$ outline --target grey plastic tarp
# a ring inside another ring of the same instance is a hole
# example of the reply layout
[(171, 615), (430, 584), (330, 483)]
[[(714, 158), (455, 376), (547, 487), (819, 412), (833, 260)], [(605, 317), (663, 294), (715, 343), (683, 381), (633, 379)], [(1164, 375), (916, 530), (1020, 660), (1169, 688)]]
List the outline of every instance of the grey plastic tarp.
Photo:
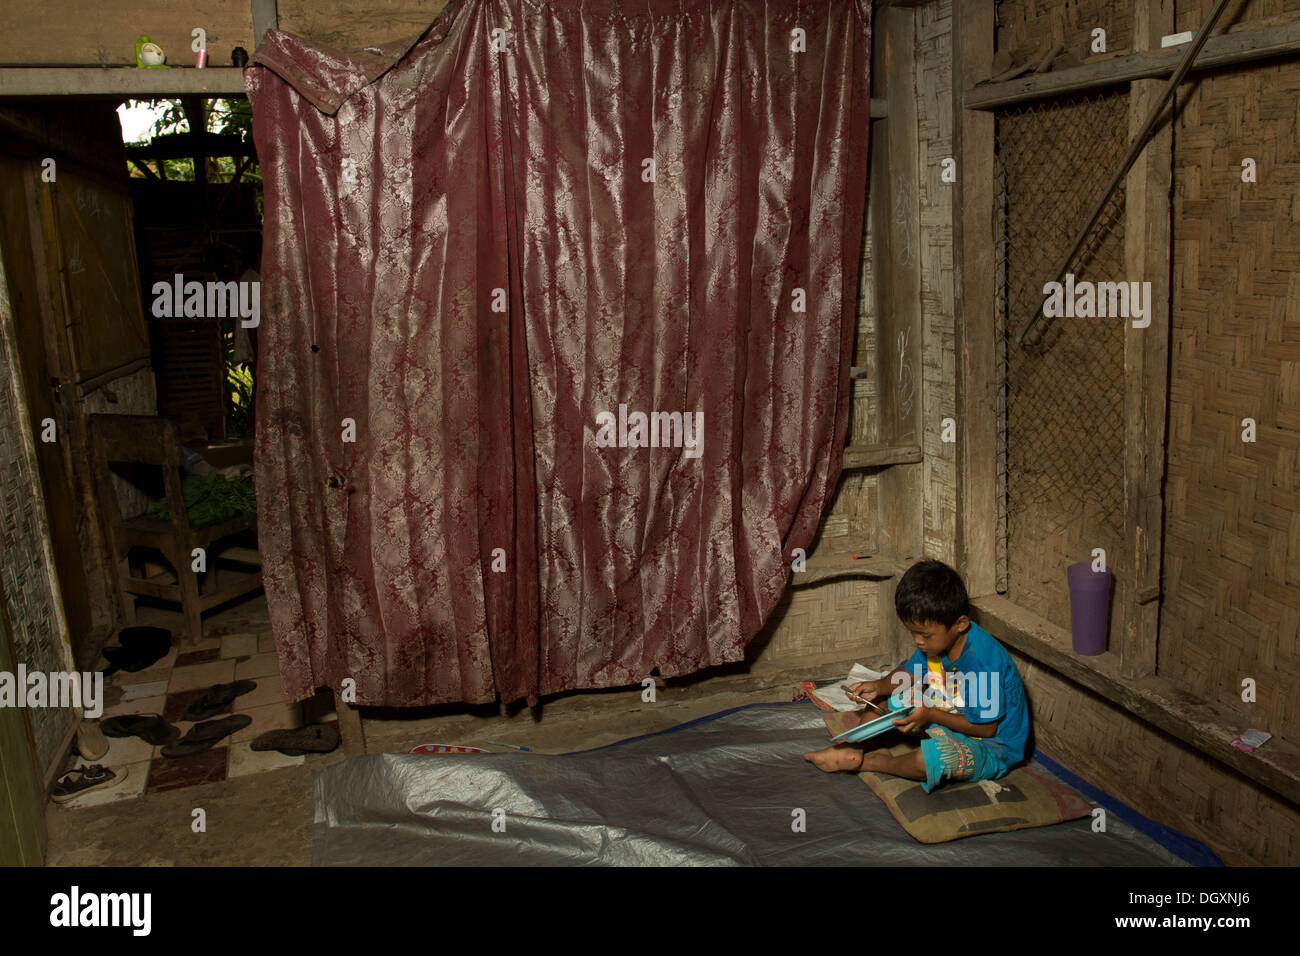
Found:
[[(753, 705), (603, 748), (568, 755), (510, 754), (433, 756), (380, 753), (348, 759), (315, 775), (314, 865), (1028, 865), (1051, 866), (1185, 865), (1181, 859), (1110, 813), (1105, 833), (1093, 832), (1090, 819), (1005, 833), (985, 834), (936, 845), (920, 845), (894, 820), (881, 800), (856, 775), (823, 773), (802, 759), (803, 752), (827, 745), (826, 726), (810, 704)], [(793, 828), (796, 810), (803, 810), (806, 832)]]

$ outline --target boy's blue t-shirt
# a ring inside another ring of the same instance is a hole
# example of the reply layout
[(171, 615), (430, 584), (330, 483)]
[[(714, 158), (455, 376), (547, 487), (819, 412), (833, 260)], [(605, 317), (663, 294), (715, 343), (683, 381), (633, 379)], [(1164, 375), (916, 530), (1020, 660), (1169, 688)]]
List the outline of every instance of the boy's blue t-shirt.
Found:
[[(956, 662), (950, 662), (945, 653), (941, 660), (945, 675), (955, 670), (959, 678), (955, 685), (962, 694), (962, 715), (973, 724), (1001, 720), (995, 736), (984, 741), (999, 754), (1008, 767), (1023, 759), (1029, 726), (1028, 711), (1022, 682), (1014, 662), (1004, 647), (987, 631), (972, 621), (961, 654)], [(906, 664), (915, 681), (918, 669), (923, 679), (928, 667), (926, 655), (918, 648)], [(925, 687), (924, 680), (916, 686)]]

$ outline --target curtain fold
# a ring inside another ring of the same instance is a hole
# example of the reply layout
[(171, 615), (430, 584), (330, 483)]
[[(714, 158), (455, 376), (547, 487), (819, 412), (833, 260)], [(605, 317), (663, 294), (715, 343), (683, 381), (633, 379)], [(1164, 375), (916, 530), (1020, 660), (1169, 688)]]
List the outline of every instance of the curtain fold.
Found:
[(807, 548), (838, 479), (847, 428), (869, 126), (870, 9), (866, 1), (647, 0), (629, 5), (561, 0), (454, 0), (422, 36), (352, 55), (271, 30), (245, 73), (264, 181), (264, 256), (255, 456), (264, 578), (285, 689), (293, 700), (352, 679), (358, 704), (401, 706), (516, 699), (679, 675), (739, 659), (782, 596), (794, 548)]

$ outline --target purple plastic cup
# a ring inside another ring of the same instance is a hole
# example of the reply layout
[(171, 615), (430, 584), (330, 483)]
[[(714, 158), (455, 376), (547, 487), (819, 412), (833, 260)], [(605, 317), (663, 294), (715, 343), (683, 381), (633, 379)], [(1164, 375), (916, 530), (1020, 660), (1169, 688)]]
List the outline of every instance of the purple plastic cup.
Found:
[(1068, 572), (1070, 599), (1072, 644), (1076, 653), (1085, 656), (1095, 656), (1107, 651), (1110, 593), (1113, 576), (1110, 571), (1094, 572), (1090, 561), (1069, 565)]

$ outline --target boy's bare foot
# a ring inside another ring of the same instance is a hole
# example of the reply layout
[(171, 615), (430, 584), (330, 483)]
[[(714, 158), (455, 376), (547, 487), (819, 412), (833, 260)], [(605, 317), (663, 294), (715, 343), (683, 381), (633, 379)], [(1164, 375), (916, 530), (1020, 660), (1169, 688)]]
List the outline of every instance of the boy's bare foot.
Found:
[(871, 771), (878, 772), (890, 772), (891, 759), (891, 755), (887, 753), (876, 751), (878, 752), (864, 753), (860, 771), (865, 772)]
[(825, 772), (848, 771), (857, 771), (863, 763), (864, 752), (859, 748), (850, 744), (839, 744), (817, 751), (804, 753), (804, 758)]

